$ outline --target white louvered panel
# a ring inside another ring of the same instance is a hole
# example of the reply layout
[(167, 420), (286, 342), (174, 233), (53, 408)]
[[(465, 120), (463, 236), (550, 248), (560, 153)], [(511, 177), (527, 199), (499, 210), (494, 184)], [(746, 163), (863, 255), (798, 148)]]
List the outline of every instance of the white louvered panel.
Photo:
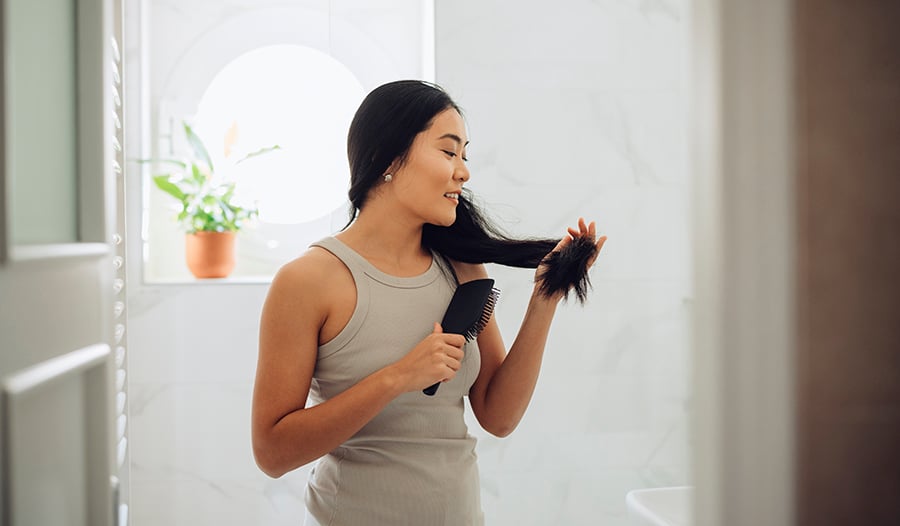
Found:
[(124, 67), (122, 48), (124, 19), (124, 0), (113, 0), (113, 29), (110, 43), (112, 79), (111, 95), (113, 99), (112, 132), (110, 143), (114, 156), (112, 166), (115, 178), (116, 210), (116, 220), (114, 236), (115, 250), (113, 265), (115, 274), (114, 287), (113, 315), (115, 349), (116, 433), (116, 507), (114, 512), (117, 526), (127, 526), (129, 517), (128, 510), (129, 481), (130, 477), (128, 449), (128, 435), (127, 332), (128, 315), (127, 310), (126, 237), (125, 152), (123, 91)]
[(121, 391), (117, 393), (116, 400), (116, 415), (123, 415), (127, 413), (125, 413), (127, 398), (125, 391)]
[(121, 441), (125, 436), (126, 431), (127, 427), (127, 416), (124, 414), (120, 414), (117, 418), (117, 441)]
[(118, 443), (117, 452), (117, 465), (120, 470), (123, 470), (126, 466), (125, 462), (127, 458), (127, 437), (123, 437)]
[(126, 372), (125, 368), (121, 368), (116, 371), (116, 390), (121, 391), (125, 389)]

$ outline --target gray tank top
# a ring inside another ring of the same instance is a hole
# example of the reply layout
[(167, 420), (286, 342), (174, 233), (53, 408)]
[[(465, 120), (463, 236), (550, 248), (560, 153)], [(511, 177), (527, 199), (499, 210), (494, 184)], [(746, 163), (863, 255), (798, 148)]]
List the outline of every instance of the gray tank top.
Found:
[[(349, 440), (317, 461), (310, 475), (305, 498), (307, 509), (322, 526), (455, 526), (483, 524), (474, 437), (469, 434), (464, 419), (464, 398), (477, 377), (481, 362), (477, 342), (466, 343), (461, 369), (452, 381), (442, 383), (435, 396), (426, 396), (420, 391), (405, 393), (394, 400)], [(341, 260), (351, 272), (357, 291), (357, 304), (349, 322), (336, 337), (320, 346), (310, 391), (310, 403), (318, 404), (344, 391), (374, 372), (399, 360), (432, 331), (434, 322), (440, 322), (457, 285), (451, 271), (436, 254), (430, 268), (419, 276), (402, 278), (385, 274), (336, 238), (330, 237), (313, 244), (329, 251)]]

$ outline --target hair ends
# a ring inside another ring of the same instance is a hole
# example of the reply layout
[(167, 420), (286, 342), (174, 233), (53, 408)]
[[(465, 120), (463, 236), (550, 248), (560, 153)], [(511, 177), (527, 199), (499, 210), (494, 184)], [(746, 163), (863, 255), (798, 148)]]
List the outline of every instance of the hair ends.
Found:
[(562, 293), (564, 301), (568, 300), (570, 292), (574, 294), (577, 301), (583, 306), (586, 301), (588, 292), (592, 287), (588, 271), (590, 261), (597, 255), (597, 247), (594, 241), (588, 237), (578, 236), (559, 250), (549, 253), (540, 266), (535, 280), (538, 285), (538, 291), (542, 296), (550, 298)]

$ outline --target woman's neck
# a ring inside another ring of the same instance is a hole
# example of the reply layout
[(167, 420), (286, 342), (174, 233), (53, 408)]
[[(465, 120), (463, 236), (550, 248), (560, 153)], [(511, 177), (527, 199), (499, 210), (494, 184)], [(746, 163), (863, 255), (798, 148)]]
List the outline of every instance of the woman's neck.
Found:
[(421, 246), (423, 225), (397, 215), (396, 211), (380, 210), (370, 202), (359, 214), (355, 221), (346, 229), (335, 236), (371, 262), (379, 262), (401, 272), (409, 269), (416, 270), (422, 266), (425, 259), (430, 259), (430, 253)]

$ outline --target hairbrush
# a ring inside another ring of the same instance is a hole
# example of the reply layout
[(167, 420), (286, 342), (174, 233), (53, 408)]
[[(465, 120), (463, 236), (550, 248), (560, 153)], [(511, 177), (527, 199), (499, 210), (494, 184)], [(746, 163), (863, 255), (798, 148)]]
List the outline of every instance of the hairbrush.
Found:
[[(500, 294), (499, 290), (494, 287), (494, 280), (486, 278), (467, 282), (459, 285), (451, 299), (443, 318), (441, 326), (444, 332), (463, 335), (467, 342), (475, 339), (488, 323)], [(431, 396), (435, 394), (439, 386), (440, 381), (423, 390), (424, 394)]]

